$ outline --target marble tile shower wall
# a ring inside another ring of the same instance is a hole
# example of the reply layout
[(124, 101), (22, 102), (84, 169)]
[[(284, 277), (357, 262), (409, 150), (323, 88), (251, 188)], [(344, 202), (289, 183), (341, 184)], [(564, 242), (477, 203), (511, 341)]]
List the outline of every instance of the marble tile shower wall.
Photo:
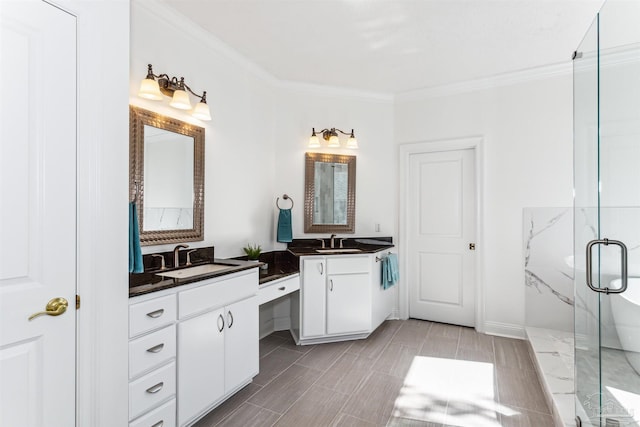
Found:
[(573, 265), (573, 210), (569, 208), (523, 208), (523, 261), (525, 277), (525, 326), (573, 332), (574, 314)]

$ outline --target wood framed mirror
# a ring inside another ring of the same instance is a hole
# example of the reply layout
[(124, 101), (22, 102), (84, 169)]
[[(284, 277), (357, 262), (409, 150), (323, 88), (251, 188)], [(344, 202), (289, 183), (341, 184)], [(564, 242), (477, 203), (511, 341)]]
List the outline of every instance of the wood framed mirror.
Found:
[(305, 198), (304, 209), (305, 233), (355, 233), (356, 171), (356, 156), (307, 152), (305, 156)]
[(203, 240), (204, 204), (204, 139), (205, 133), (203, 128), (130, 105), (130, 200), (136, 202), (140, 233), (141, 246)]

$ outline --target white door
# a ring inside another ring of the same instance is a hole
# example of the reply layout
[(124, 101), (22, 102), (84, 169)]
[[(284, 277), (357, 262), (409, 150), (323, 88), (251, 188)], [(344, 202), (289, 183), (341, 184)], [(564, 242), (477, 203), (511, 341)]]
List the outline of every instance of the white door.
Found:
[[(59, 9), (41, 1), (5, 1), (0, 2), (0, 306), (0, 425), (8, 427), (19, 426), (69, 427), (75, 425), (76, 237), (76, 93), (75, 18)], [(45, 310), (48, 301), (63, 297), (68, 303), (67, 311), (57, 316), (44, 315), (28, 320), (33, 313)]]
[(369, 273), (357, 273), (354, 274), (328, 275), (328, 281), (327, 304), (327, 334), (359, 333), (368, 331), (371, 327), (371, 301), (370, 278)]
[(475, 225), (476, 221), (475, 168), (475, 149), (456, 150), (410, 154), (407, 212), (408, 226), (407, 236), (408, 240), (409, 317), (468, 326), (475, 326)]
[(226, 315), (225, 346), (225, 393), (228, 393), (257, 374), (259, 370), (259, 321), (257, 295), (225, 307)]

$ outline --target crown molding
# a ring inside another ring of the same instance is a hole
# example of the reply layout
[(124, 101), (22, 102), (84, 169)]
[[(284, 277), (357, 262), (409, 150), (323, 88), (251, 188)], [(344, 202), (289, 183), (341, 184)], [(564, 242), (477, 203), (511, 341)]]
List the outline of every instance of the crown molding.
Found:
[(453, 83), (397, 93), (395, 99), (397, 101), (410, 101), (438, 97), (442, 97), (505, 86), (519, 84), (561, 76), (571, 75), (572, 69), (572, 65), (571, 61), (561, 63), (548, 65), (521, 70), (513, 72), (505, 73), (479, 79)]
[(236, 50), (189, 19), (164, 3), (157, 0), (131, 0), (132, 9), (138, 9), (162, 21), (169, 27), (177, 32), (190, 38), (196, 43), (204, 44), (213, 51), (221, 55), (236, 64), (244, 68), (256, 77), (260, 78), (273, 85), (278, 84), (278, 79), (274, 76), (241, 54)]

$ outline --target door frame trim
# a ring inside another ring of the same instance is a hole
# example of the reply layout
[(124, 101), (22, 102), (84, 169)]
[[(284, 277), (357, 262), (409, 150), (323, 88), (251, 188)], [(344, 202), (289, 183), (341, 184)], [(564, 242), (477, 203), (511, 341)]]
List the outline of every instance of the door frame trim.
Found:
[[(475, 329), (479, 332), (485, 332), (484, 317), (485, 312), (483, 270), (483, 233), (484, 179), (484, 140), (482, 136), (471, 136), (459, 138), (431, 140), (399, 144), (399, 165), (400, 181), (399, 204), (399, 243), (398, 247), (400, 258), (401, 270), (405, 272), (409, 271), (408, 260), (409, 249), (408, 244), (408, 210), (407, 206), (409, 199), (407, 195), (410, 179), (409, 175), (410, 169), (410, 156), (416, 154), (473, 149), (475, 153), (475, 165), (476, 199), (475, 204), (476, 224), (476, 249), (475, 272), (476, 287), (475, 298)], [(405, 279), (399, 289), (399, 317), (406, 320), (409, 316), (409, 284)]]

